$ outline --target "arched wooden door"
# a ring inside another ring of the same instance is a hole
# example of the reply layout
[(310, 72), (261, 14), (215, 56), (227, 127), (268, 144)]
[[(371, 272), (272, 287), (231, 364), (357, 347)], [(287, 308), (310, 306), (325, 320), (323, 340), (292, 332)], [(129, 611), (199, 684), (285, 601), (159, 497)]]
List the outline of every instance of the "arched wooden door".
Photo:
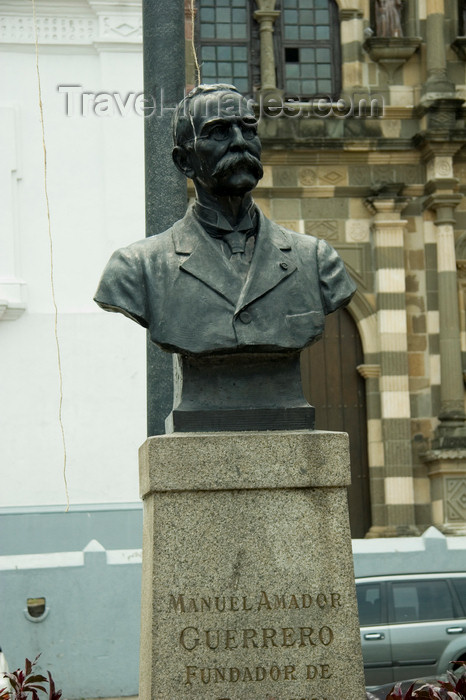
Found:
[(352, 484), (348, 490), (351, 532), (353, 538), (363, 538), (371, 526), (366, 414), (365, 391), (364, 381), (355, 367), (364, 362), (361, 342), (357, 328), (348, 311), (341, 310), (327, 317), (324, 338), (302, 352), (301, 359), (301, 366), (304, 394), (316, 411), (316, 429), (325, 430), (344, 431), (348, 433), (350, 441), (351, 473)]

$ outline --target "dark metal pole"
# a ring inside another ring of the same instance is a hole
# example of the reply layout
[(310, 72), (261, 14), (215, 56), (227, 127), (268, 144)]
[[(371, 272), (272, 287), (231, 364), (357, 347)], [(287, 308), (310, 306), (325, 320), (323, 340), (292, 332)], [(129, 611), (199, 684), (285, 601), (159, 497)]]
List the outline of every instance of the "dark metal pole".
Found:
[[(144, 87), (147, 111), (145, 122), (145, 187), (146, 209), (146, 236), (161, 233), (185, 214), (187, 202), (186, 178), (175, 168), (171, 158), (172, 144), (171, 121), (173, 109), (185, 93), (185, 27), (184, 0), (143, 0), (143, 31)], [(149, 436), (164, 433), (164, 420), (171, 410), (173, 401), (172, 374), (172, 356), (159, 349), (147, 338), (147, 424)]]

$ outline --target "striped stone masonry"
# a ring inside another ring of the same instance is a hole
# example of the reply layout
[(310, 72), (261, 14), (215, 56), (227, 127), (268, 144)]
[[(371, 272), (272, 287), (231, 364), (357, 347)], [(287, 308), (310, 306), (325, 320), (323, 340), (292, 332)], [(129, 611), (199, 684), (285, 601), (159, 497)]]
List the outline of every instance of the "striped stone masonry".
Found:
[[(431, 522), (430, 482), (425, 465), (420, 456), (426, 450), (428, 442), (432, 435), (436, 422), (432, 415), (433, 408), (432, 391), (434, 385), (437, 404), (440, 386), (440, 377), (438, 347), (439, 343), (437, 299), (435, 294), (435, 309), (429, 307), (428, 294), (434, 299), (434, 295), (428, 291), (426, 263), (428, 257), (433, 269), (429, 274), (429, 284), (436, 286), (436, 253), (434, 225), (431, 220), (422, 221), (421, 217), (407, 216), (408, 222), (405, 240), (406, 290), (408, 332), (408, 355), (411, 414), (411, 425), (414, 489), (416, 524), (425, 525)], [(426, 245), (430, 252), (427, 256)]]
[(356, 368), (365, 381), (367, 410), (368, 416), (367, 429), (370, 477), (372, 526), (366, 536), (370, 538), (383, 536), (386, 530), (385, 477), (385, 461), (383, 433), (381, 415), (380, 381), (381, 369), (380, 364), (362, 364)]
[(380, 386), (382, 435), (384, 447), (384, 519), (385, 535), (415, 533), (413, 470), (412, 466), (409, 381), (404, 250), (404, 238), (407, 221), (399, 216), (407, 200), (397, 197), (385, 198), (381, 196), (368, 198), (367, 203), (373, 215), (373, 234), (376, 263), (376, 295), (377, 319), (380, 348)]
[(464, 398), (456, 260), (454, 227), (455, 223), (454, 211), (462, 198), (461, 194), (454, 191), (457, 182), (453, 177), (452, 157), (455, 146), (445, 146), (439, 154), (433, 151), (426, 170), (431, 177), (426, 188), (431, 192), (425, 203), (425, 207), (434, 212), (437, 249), (437, 262), (440, 374), (440, 404), (439, 421), (432, 444), (432, 449), (425, 454), (425, 460), (428, 466), (431, 485), (432, 522), (445, 533), (466, 534), (466, 509), (463, 504), (466, 493), (466, 418), (464, 408)]
[[(438, 284), (441, 381), (441, 408), (439, 417), (441, 422), (446, 424), (450, 422), (456, 423), (459, 421), (465, 423), (466, 419), (464, 408), (464, 394), (462, 384), (462, 373), (457, 278), (454, 235), (454, 209), (461, 200), (462, 194), (438, 192), (429, 197), (426, 203), (427, 207), (434, 210), (436, 215), (435, 223), (437, 236), (437, 262)], [(434, 447), (457, 447), (452, 444), (444, 445), (439, 443)], [(465, 425), (464, 445), (466, 448), (466, 427)]]

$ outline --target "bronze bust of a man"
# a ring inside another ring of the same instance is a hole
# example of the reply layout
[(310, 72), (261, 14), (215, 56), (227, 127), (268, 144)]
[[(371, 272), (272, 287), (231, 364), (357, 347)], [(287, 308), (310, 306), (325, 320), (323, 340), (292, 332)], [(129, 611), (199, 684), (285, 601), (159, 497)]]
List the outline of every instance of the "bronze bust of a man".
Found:
[(295, 363), (300, 351), (323, 335), (325, 316), (348, 303), (355, 291), (355, 286), (336, 251), (323, 240), (289, 231), (267, 219), (255, 205), (251, 193), (263, 174), (256, 118), (248, 103), (232, 85), (200, 85), (185, 97), (176, 110), (173, 123), (174, 139), (173, 159), (176, 165), (195, 184), (196, 200), (183, 218), (162, 234), (146, 238), (114, 253), (106, 267), (94, 299), (105, 310), (121, 312), (148, 329), (152, 341), (164, 349), (176, 353), (197, 366), (205, 357), (238, 356), (229, 363), (250, 363), (251, 355), (293, 356)]

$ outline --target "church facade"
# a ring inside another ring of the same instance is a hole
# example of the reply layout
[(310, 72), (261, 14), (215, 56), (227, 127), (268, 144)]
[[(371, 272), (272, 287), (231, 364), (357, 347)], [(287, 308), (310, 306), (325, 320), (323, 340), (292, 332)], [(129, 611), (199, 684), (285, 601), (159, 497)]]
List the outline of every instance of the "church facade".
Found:
[[(353, 526), (356, 536), (380, 537), (416, 534), (432, 524), (447, 533), (464, 533), (466, 512), (462, 504), (466, 489), (466, 431), (464, 410), (466, 217), (463, 196), (465, 181), (465, 45), (462, 3), (387, 2), (296, 0), (221, 3), (199, 0), (194, 25), (188, 11), (187, 36), (188, 77), (193, 84), (196, 75), (190, 39), (194, 34), (203, 82), (236, 82), (256, 102), (264, 151), (265, 176), (256, 190), (256, 200), (269, 217), (298, 232), (325, 238), (340, 252), (359, 288), (348, 310), (362, 346), (350, 362), (345, 350), (352, 323), (347, 320), (345, 333), (340, 322), (325, 340), (330, 352), (337, 352), (343, 377), (324, 382), (322, 368), (325, 361), (317, 347), (303, 356), (303, 372), (310, 400), (316, 403), (318, 428), (347, 430), (361, 449), (353, 451)], [(356, 398), (362, 392), (356, 374), (363, 378), (362, 402)], [(354, 413), (360, 410), (362, 419), (355, 424)], [(367, 450), (362, 448), (366, 428)], [(357, 518), (362, 509), (367, 519)], [(345, 387), (354, 384), (352, 395)]]

